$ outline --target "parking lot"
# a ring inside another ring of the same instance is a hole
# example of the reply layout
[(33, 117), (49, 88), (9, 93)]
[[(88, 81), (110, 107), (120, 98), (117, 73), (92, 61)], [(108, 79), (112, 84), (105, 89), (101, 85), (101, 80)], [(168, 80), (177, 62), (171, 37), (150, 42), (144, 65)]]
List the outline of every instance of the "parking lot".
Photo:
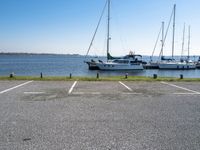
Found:
[(91, 81), (92, 82), (84, 81), (0, 81), (0, 149), (39, 149), (43, 150), (56, 149), (85, 149), (118, 150), (125, 149), (123, 150), (160, 149), (200, 149), (200, 83), (196, 82), (145, 82), (117, 81), (107, 82), (103, 81), (99, 82)]

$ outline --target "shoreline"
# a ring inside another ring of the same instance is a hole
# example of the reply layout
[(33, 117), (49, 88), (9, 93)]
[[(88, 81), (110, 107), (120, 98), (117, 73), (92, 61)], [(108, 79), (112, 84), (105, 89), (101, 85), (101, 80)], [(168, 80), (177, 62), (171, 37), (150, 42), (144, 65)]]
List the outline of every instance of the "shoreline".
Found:
[(26, 80), (43, 81), (145, 81), (149, 82), (160, 81), (173, 81), (180, 82), (178, 81), (192, 82), (200, 82), (200, 78), (186, 78), (180, 79), (182, 78), (164, 77), (158, 77), (156, 78), (152, 77), (134, 76), (128, 76), (127, 78), (124, 76), (118, 76), (100, 77), (80, 77), (76, 76), (72, 77), (66, 76), (67, 77), (61, 76), (47, 76), (40, 78), (42, 77), (30, 76), (16, 76), (12, 77), (4, 76), (0, 76), (0, 80)]

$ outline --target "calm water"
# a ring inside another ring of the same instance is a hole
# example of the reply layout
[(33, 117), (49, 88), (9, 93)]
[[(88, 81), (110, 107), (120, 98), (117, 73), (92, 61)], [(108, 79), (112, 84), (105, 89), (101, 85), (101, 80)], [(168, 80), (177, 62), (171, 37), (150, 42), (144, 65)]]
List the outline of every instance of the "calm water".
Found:
[[(0, 55), (0, 76), (7, 76), (11, 73), (13, 72), (17, 75), (22, 76), (39, 76), (41, 72), (45, 75), (48, 76), (67, 76), (71, 73), (75, 76), (95, 76), (97, 72), (97, 71), (93, 71), (88, 70), (88, 66), (84, 62), (85, 58), (81, 56), (56, 55)], [(196, 69), (198, 70), (182, 70), (178, 71), (174, 70), (175, 71), (163, 70), (155, 70), (133, 71), (128, 71), (129, 75), (138, 76), (153, 76), (153, 74), (158, 74), (158, 76), (173, 77), (179, 77), (181, 73), (182, 74), (186, 77), (191, 78), (200, 78), (200, 70)], [(98, 71), (101, 76), (103, 76), (124, 75), (127, 71)], [(149, 58), (144, 56), (143, 60), (148, 60)], [(106, 59), (104, 58), (98, 58), (101, 59)]]

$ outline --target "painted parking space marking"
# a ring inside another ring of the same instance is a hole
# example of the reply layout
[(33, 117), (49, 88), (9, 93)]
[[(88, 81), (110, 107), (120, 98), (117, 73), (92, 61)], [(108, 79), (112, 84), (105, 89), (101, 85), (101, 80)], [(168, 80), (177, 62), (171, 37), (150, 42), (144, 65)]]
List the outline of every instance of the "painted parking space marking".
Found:
[(1, 91), (0, 94), (6, 93), (17, 88), (21, 87), (30, 83), (34, 81), (29, 81), (27, 82), (26, 82), (22, 84), (18, 85), (8, 89)]
[(77, 81), (75, 81), (68, 92), (68, 94), (71, 94), (73, 90), (77, 83)]
[(24, 94), (30, 94), (34, 95), (41, 94), (45, 94), (45, 92), (24, 92)]
[(134, 91), (132, 89), (120, 81), (118, 82), (131, 92)]
[(100, 95), (102, 93), (98, 92), (73, 92), (74, 95)]
[[(163, 84), (167, 85), (181, 89), (189, 92), (193, 92), (190, 94), (200, 94), (200, 92), (195, 91), (190, 89), (179, 86), (177, 86), (177, 85), (165, 82), (160, 82)], [(176, 94), (175, 92), (174, 94)], [(187, 94), (188, 94), (188, 93), (187, 92)]]
[(142, 93), (120, 93), (123, 95), (142, 95)]
[(200, 93), (172, 93), (175, 95), (200, 95)]
[[(100, 95), (103, 93), (97, 92), (74, 92), (71, 94), (76, 95)], [(118, 94), (127, 95), (142, 95), (142, 93), (126, 93), (122, 92), (124, 93), (120, 93)]]

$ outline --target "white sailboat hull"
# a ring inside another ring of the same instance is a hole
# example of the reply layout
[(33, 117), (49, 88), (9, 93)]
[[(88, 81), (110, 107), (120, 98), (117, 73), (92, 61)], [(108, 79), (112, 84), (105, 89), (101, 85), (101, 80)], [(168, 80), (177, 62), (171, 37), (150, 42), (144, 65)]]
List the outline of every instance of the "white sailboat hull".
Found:
[(96, 64), (100, 70), (142, 70), (144, 69), (142, 64), (125, 64), (111, 63), (98, 63)]
[(169, 69), (180, 70), (184, 70), (182, 69), (187, 70), (192, 69), (196, 69), (196, 65), (192, 63), (186, 63), (176, 62), (178, 63), (174, 62), (170, 62), (166, 63), (159, 63), (158, 65), (160, 70), (161, 69)]

